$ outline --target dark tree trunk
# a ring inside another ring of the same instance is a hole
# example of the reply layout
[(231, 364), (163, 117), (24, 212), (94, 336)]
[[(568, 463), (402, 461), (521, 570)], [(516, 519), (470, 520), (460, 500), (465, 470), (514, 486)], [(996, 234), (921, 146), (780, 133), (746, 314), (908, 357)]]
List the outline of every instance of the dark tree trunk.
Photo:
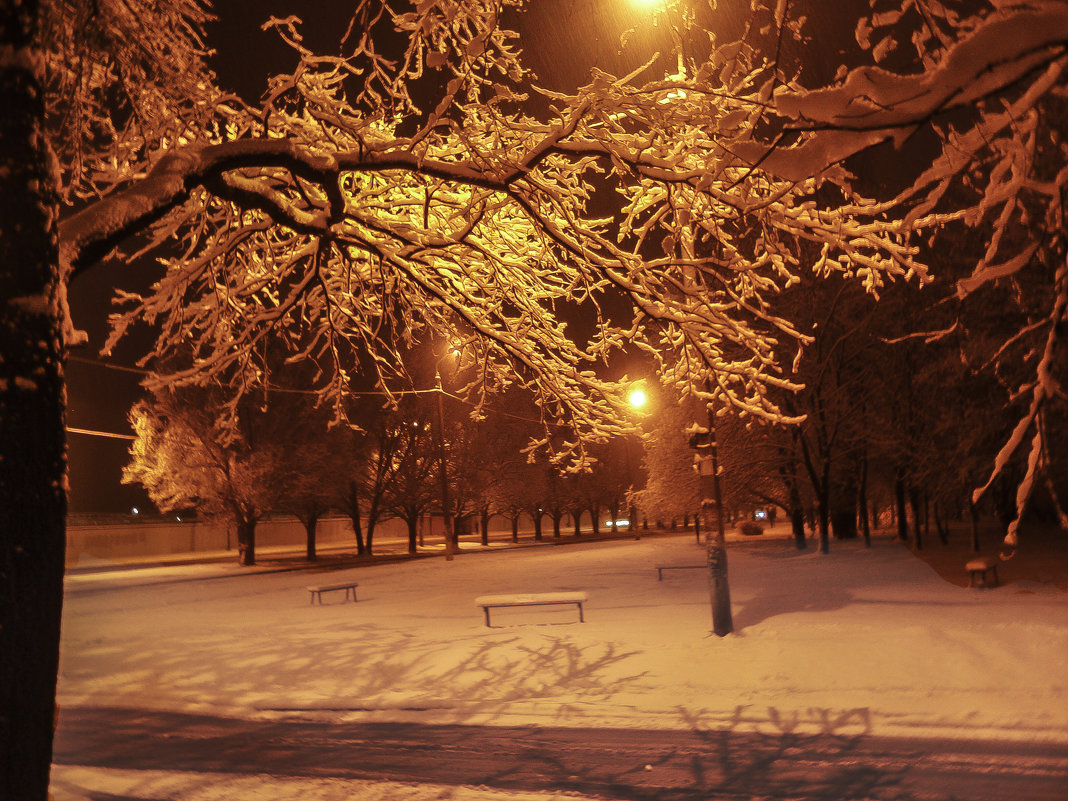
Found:
[(407, 525), (408, 535), (408, 551), (411, 555), (417, 553), (417, 547), (418, 527), (419, 515), (415, 513), (410, 513), (403, 516)]
[(865, 547), (871, 548), (871, 528), (869, 522), (869, 505), (867, 492), (868, 462), (867, 458), (862, 458), (860, 474), (858, 506), (859, 504), (859, 513)]
[(896, 472), (895, 481), (895, 496), (896, 504), (895, 513), (897, 522), (898, 538), (902, 541), (908, 541), (908, 530), (906, 496), (906, 483), (903, 469), (899, 468)]
[(575, 537), (581, 537), (581, 511), (572, 512), (572, 514), (574, 527), (573, 532)]
[[(543, 514), (539, 511), (531, 512), (534, 528), (534, 535), (535, 541), (541, 541), (543, 538)], [(554, 535), (559, 536), (558, 528)]]
[(348, 490), (347, 506), (357, 545), (357, 556), (364, 555), (365, 549), (361, 518), (361, 512), (360, 508), (358, 486), (355, 481), (350, 480)]
[(306, 557), (307, 561), (317, 561), (316, 544), (317, 523), (319, 518), (318, 514), (307, 515), (302, 519), (302, 523), (305, 529), (306, 535)]
[(554, 538), (560, 538), (562, 533), (561, 530), (563, 513), (558, 512), (551, 515), (553, 523), (553, 534)]
[(377, 513), (368, 517), (365, 536), (366, 538), (366, 544), (365, 553), (369, 556), (373, 555), (373, 542), (377, 521)]
[(792, 531), (794, 538), (795, 546), (797, 550), (807, 550), (807, 543), (805, 529), (804, 512), (800, 505), (792, 506), (790, 515)]
[(238, 555), (239, 564), (243, 566), (251, 566), (256, 564), (255, 541), (255, 531), (257, 522), (256, 518), (238, 518), (237, 523)]
[(819, 552), (823, 554), (829, 553), (829, 502), (826, 496), (826, 492), (821, 492), (818, 503), (817, 515), (817, 519), (819, 531)]
[(933, 512), (936, 529), (941, 545), (948, 545), (948, 527), (946, 522), (942, 516), (939, 504), (935, 503), (933, 508)]
[(833, 506), (831, 513), (831, 524), (835, 539), (841, 540), (854, 539), (858, 538), (857, 521), (858, 489), (853, 483), (835, 486), (832, 500)]
[(38, 23), (39, 4), (34, 0), (0, 3), (0, 51), (8, 52), (0, 64), (0, 251), (0, 551), (0, 797), (8, 801), (43, 801), (48, 797), (63, 593), (67, 475), (62, 343), (60, 321), (61, 296), (55, 223), (58, 219), (56, 187), (42, 130), (44, 115)]
[(913, 529), (915, 540), (915, 548), (920, 551), (923, 547), (923, 539), (921, 515), (921, 502), (919, 490), (911, 489), (909, 493), (909, 504), (911, 508), (913, 517)]
[(519, 532), (519, 512), (515, 512), (510, 516), (511, 523), (512, 543), (518, 543), (519, 539), (518, 530)]
[(488, 508), (484, 507), (480, 513), (480, 541), (482, 546), (488, 546), (489, 542), (488, 535), (488, 530), (490, 517)]

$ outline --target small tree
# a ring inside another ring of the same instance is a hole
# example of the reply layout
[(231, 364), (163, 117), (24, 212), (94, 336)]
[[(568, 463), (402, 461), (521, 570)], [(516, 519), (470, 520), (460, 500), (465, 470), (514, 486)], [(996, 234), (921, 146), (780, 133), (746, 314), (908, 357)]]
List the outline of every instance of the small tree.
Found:
[(254, 431), (258, 426), (246, 417), (239, 432), (217, 416), (215, 407), (206, 401), (205, 393), (173, 390), (165, 390), (135, 405), (130, 416), (136, 438), (131, 447), (131, 462), (123, 471), (123, 483), (141, 483), (157, 507), (164, 511), (179, 508), (195, 507), (207, 516), (230, 517), (237, 528), (240, 565), (255, 565), (255, 529), (260, 517), (271, 507), (275, 494), (272, 482), (280, 473), (281, 449), (275, 444), (260, 442)]
[(701, 412), (695, 403), (664, 403), (656, 410), (650, 430), (642, 439), (644, 453), (642, 465), (647, 477), (644, 488), (635, 493), (636, 504), (645, 516), (658, 520), (674, 520), (698, 513), (701, 508), (702, 494), (694, 460), (695, 452), (690, 446), (687, 431)]
[(407, 397), (390, 421), (390, 435), (395, 437), (396, 444), (387, 468), (387, 491), (384, 503), (391, 514), (405, 521), (408, 531), (408, 553), (416, 553), (418, 544), (418, 528), (421, 517), (440, 500), (434, 480), (438, 463), (434, 435), (425, 402)]

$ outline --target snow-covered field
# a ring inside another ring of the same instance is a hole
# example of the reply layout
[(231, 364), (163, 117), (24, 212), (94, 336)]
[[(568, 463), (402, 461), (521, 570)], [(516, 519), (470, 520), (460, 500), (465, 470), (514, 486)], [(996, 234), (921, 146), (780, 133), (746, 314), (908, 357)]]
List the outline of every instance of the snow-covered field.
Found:
[[(713, 637), (705, 571), (672, 571), (657, 581), (656, 565), (701, 564), (705, 552), (688, 535), (529, 548), (313, 574), (302, 572), (240, 574), (235, 566), (205, 565), (137, 572), (76, 575), (68, 578), (59, 697), (62, 706), (126, 707), (196, 712), (240, 718), (684, 729), (784, 730), (1068, 742), (1068, 596), (1045, 584), (1012, 583), (990, 591), (950, 585), (896, 542), (832, 544), (831, 555), (795, 551), (787, 540), (731, 544), (729, 571), (736, 634)], [(97, 792), (140, 798), (204, 801), (217, 798), (326, 799), (528, 799), (571, 796), (349, 781), (181, 773), (170, 771), (128, 771), (57, 764), (53, 772), (56, 801), (89, 798)], [(480, 594), (587, 591), (586, 623), (578, 623), (575, 608), (497, 610), (488, 629), (473, 599)], [(358, 604), (331, 593), (323, 606), (309, 605), (306, 584), (351, 577), (359, 581)]]

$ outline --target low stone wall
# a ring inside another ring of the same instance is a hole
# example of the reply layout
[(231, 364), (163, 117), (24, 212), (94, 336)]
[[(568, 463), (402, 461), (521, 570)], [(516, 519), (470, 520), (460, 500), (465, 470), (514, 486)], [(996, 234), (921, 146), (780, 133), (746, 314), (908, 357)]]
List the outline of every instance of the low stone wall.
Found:
[[(119, 522), (83, 523), (69, 523), (67, 528), (66, 567), (97, 561), (122, 560), (213, 552), (233, 552), (236, 557), (237, 541), (235, 526), (224, 521), (180, 520), (140, 520), (133, 518)], [(302, 548), (306, 540), (304, 528), (297, 518), (280, 516), (261, 520), (256, 527), (256, 549), (280, 547)], [(331, 516), (319, 520), (316, 536), (317, 546), (346, 543), (356, 548), (351, 522), (346, 516)], [(407, 527), (403, 520), (391, 519), (378, 522), (375, 529), (375, 544), (407, 543)], [(439, 542), (442, 535), (441, 519), (424, 520), (424, 534), (429, 542)], [(504, 518), (496, 517), (491, 520), (490, 531), (494, 540), (510, 534), (510, 524)]]
[[(222, 521), (134, 521), (130, 522), (86, 525), (69, 525), (67, 531), (66, 562), (68, 567), (90, 560), (124, 559), (222, 551), (236, 551), (237, 546), (235, 526)], [(256, 548), (283, 546), (302, 547), (305, 542), (305, 530), (296, 518), (272, 518), (260, 522), (256, 529)], [(319, 520), (316, 537), (317, 545), (348, 542), (356, 545), (351, 523), (347, 517), (331, 517)], [(376, 538), (381, 534), (388, 536), (396, 521), (387, 521), (376, 526)]]

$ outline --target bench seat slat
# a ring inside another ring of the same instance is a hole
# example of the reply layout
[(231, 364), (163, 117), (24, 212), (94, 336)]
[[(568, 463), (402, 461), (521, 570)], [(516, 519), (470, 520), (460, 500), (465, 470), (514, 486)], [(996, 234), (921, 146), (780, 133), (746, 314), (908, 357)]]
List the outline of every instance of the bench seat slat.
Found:
[(494, 608), (549, 605), (577, 604), (580, 622), (584, 622), (583, 604), (587, 599), (587, 594), (583, 592), (551, 592), (549, 593), (532, 593), (478, 596), (475, 600), (475, 604), (483, 609), (486, 626), (490, 626), (490, 610)]
[(322, 593), (327, 592), (341, 590), (345, 590), (345, 599), (347, 599), (351, 590), (353, 602), (357, 602), (356, 591), (358, 583), (353, 581), (315, 585), (311, 585), (306, 587), (310, 594), (310, 603), (314, 603), (317, 599), (320, 606), (322, 603)]
[(553, 593), (533, 593), (502, 595), (493, 595), (481, 596), (475, 599), (476, 606), (518, 606), (544, 604), (574, 603), (587, 601), (587, 594), (583, 592), (555, 592)]

